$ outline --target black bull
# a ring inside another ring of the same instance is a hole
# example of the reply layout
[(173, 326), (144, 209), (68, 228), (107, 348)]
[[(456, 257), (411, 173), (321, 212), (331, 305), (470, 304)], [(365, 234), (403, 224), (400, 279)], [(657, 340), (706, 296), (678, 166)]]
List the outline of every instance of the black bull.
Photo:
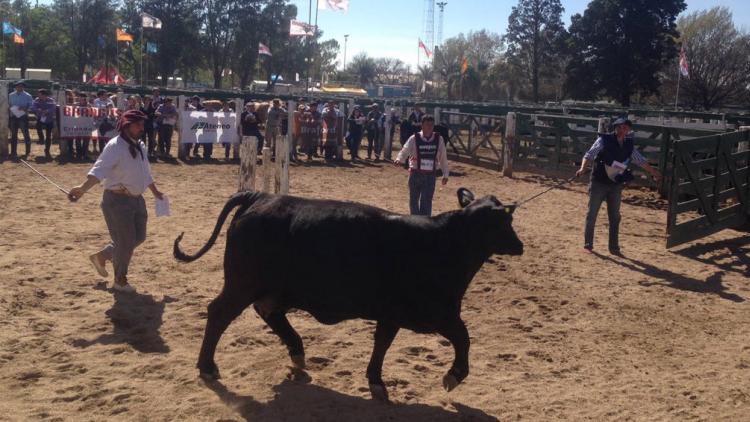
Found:
[(209, 241), (194, 255), (186, 255), (179, 247), (182, 234), (174, 241), (175, 259), (187, 262), (196, 260), (212, 247), (229, 213), (239, 206), (228, 230), (224, 261), (225, 281), (222, 292), (209, 304), (207, 324), (197, 365), (203, 378), (219, 378), (214, 358), (217, 343), (228, 325), (252, 303), (260, 316), (287, 347), (293, 363), (299, 370), (304, 368), (304, 351), (301, 338), (285, 317), (291, 308), (304, 310), (323, 324), (334, 324), (345, 320), (359, 318), (376, 321), (374, 349), (366, 372), (373, 398), (388, 400), (381, 374), (384, 355), (401, 327), (420, 333), (438, 333), (451, 342), (455, 350), (454, 363), (443, 379), (443, 385), (449, 392), (468, 376), (469, 334), (460, 316), (462, 299), (473, 276), (492, 254), (521, 255), (524, 247), (512, 228), (513, 206), (504, 206), (493, 195), (477, 199), (467, 189), (458, 189), (459, 202), (463, 208), (433, 217), (405, 216), (361, 204), (255, 193), (238, 193), (231, 197), (221, 212)]

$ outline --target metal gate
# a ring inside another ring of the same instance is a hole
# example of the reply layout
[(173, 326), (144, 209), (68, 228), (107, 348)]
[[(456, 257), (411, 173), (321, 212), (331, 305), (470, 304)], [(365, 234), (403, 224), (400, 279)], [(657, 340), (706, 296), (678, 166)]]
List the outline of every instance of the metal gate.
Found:
[(727, 228), (737, 227), (750, 221), (750, 178), (748, 142), (750, 138), (750, 131), (740, 131), (674, 142), (673, 171), (670, 185), (667, 233), (667, 247), (669, 248), (707, 236)]

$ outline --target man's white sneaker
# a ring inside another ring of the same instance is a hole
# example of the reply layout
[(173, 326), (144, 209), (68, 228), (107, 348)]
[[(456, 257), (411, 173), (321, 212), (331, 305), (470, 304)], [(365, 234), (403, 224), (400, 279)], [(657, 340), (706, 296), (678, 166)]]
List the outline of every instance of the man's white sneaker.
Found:
[(100, 276), (104, 277), (108, 277), (108, 273), (105, 267), (105, 261), (100, 259), (99, 253), (96, 253), (89, 256), (89, 258), (95, 269)]

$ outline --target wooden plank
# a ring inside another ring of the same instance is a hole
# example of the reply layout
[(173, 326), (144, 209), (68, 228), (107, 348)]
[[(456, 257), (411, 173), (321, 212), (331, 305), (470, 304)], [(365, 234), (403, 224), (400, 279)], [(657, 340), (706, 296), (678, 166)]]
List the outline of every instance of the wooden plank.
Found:
[(672, 233), (668, 234), (667, 243), (667, 248), (672, 248), (691, 241), (697, 240), (716, 233), (727, 228), (733, 228), (746, 223), (746, 217), (743, 216), (734, 209), (732, 209), (729, 217), (715, 224), (710, 224), (705, 216), (699, 219), (694, 220), (690, 222), (681, 224), (675, 227)]
[(254, 136), (243, 136), (240, 146), (240, 158), (239, 181), (239, 186), (238, 191), (255, 191), (256, 166), (257, 162), (257, 152), (258, 138)]

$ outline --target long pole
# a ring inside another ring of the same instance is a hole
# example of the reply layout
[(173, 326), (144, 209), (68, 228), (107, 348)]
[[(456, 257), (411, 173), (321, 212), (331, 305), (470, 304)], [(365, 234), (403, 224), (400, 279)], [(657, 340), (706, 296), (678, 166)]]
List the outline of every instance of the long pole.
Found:
[(143, 52), (144, 46), (144, 29), (142, 24), (141, 31), (141, 38), (140, 59), (140, 85), (142, 86), (144, 85), (143, 70), (143, 64), (144, 50)]
[(344, 50), (343, 63), (343, 71), (346, 71), (346, 64), (347, 50), (347, 46), (349, 34), (345, 34), (344, 36), (345, 40)]
[(58, 189), (67, 195), (69, 192), (51, 180), (32, 166), (29, 163), (22, 159), (20, 159), (20, 162), (29, 168), (33, 171), (38, 175), (53, 185)]

